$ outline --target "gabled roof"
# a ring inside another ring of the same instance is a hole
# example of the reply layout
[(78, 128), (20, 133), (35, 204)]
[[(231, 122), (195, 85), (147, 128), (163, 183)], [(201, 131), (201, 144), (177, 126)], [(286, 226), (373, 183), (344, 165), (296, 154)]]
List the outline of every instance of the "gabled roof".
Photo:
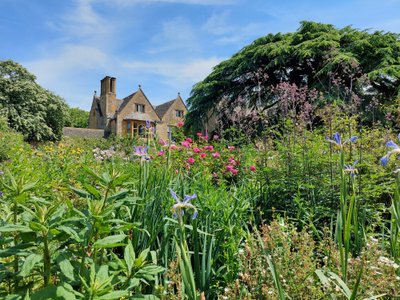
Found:
[(134, 97), (134, 95), (138, 92), (135, 92), (130, 95), (126, 97), (121, 100), (122, 101), (118, 106), (117, 111), (118, 113), (122, 111), (128, 103), (130, 99)]
[(166, 113), (175, 101), (177, 99), (173, 99), (173, 100), (167, 102), (160, 105), (155, 108), (155, 110), (158, 116), (162, 119)]

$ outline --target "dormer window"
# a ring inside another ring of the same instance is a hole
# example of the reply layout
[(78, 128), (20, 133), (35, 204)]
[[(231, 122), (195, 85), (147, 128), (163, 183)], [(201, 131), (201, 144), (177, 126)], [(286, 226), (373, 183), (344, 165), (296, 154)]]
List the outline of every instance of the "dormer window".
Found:
[(146, 112), (145, 111), (145, 106), (142, 104), (136, 104), (136, 111), (142, 113)]
[(184, 115), (184, 114), (183, 110), (177, 110), (175, 111), (176, 113), (176, 117), (182, 118)]

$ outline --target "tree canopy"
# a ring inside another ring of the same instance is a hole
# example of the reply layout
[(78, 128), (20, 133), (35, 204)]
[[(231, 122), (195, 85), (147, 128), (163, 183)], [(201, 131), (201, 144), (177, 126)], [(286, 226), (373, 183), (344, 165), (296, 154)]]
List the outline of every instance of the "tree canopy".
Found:
[(261, 113), (272, 121), (276, 116), (289, 112), (281, 106), (287, 106), (288, 95), (302, 95), (302, 104), (294, 103), (299, 110), (304, 110), (306, 105), (320, 106), (335, 101), (341, 101), (357, 108), (357, 111), (367, 110), (371, 107), (393, 102), (400, 94), (400, 43), (399, 34), (379, 31), (371, 33), (366, 30), (358, 30), (349, 26), (339, 29), (327, 24), (303, 21), (296, 32), (271, 34), (258, 39), (215, 67), (205, 79), (194, 86), (188, 100), (189, 108), (186, 125), (198, 131), (210, 117), (216, 118), (222, 125), (228, 127), (234, 123), (235, 109), (239, 106), (249, 112), (248, 116), (254, 116), (254, 112)]
[(69, 108), (68, 111), (67, 117), (65, 122), (65, 126), (71, 127), (82, 128), (86, 128), (88, 127), (89, 117), (89, 112), (76, 107), (77, 108)]
[(19, 64), (10, 60), (0, 61), (0, 116), (6, 117), (9, 127), (23, 134), (26, 140), (32, 141), (59, 140), (62, 136), (62, 130), (66, 116), (67, 106), (65, 102), (62, 98), (43, 88), (35, 82), (36, 77)]

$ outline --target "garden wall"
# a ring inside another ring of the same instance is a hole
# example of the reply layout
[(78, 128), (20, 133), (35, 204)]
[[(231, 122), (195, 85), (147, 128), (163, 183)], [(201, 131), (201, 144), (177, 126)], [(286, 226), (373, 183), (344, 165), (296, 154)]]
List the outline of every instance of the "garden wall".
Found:
[(96, 138), (100, 138), (104, 137), (104, 130), (102, 129), (94, 129), (82, 128), (64, 127), (63, 130), (63, 134), (64, 136), (73, 137), (79, 137)]

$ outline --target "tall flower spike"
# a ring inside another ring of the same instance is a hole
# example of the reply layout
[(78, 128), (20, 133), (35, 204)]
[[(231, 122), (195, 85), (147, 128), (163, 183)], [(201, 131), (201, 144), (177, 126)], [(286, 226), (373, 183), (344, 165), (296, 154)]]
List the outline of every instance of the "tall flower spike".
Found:
[[(396, 153), (398, 158), (399, 156), (400, 158), (400, 148), (393, 140), (389, 140), (386, 144), (386, 147), (392, 148), (392, 150), (388, 151), (387, 154), (380, 159), (380, 162), (382, 166), (387, 166), (389, 160), (389, 156), (390, 158), (391, 154)], [(400, 135), (399, 133), (398, 137), (399, 143), (400, 141)]]
[(184, 211), (188, 209), (194, 210), (193, 211), (192, 219), (194, 219), (197, 217), (198, 213), (197, 209), (194, 205), (190, 203), (191, 200), (196, 198), (197, 196), (196, 194), (190, 195), (185, 195), (183, 201), (180, 200), (176, 193), (171, 188), (170, 190), (171, 196), (175, 199), (176, 203), (172, 206), (171, 211), (173, 215), (174, 218), (181, 217), (184, 215)]

